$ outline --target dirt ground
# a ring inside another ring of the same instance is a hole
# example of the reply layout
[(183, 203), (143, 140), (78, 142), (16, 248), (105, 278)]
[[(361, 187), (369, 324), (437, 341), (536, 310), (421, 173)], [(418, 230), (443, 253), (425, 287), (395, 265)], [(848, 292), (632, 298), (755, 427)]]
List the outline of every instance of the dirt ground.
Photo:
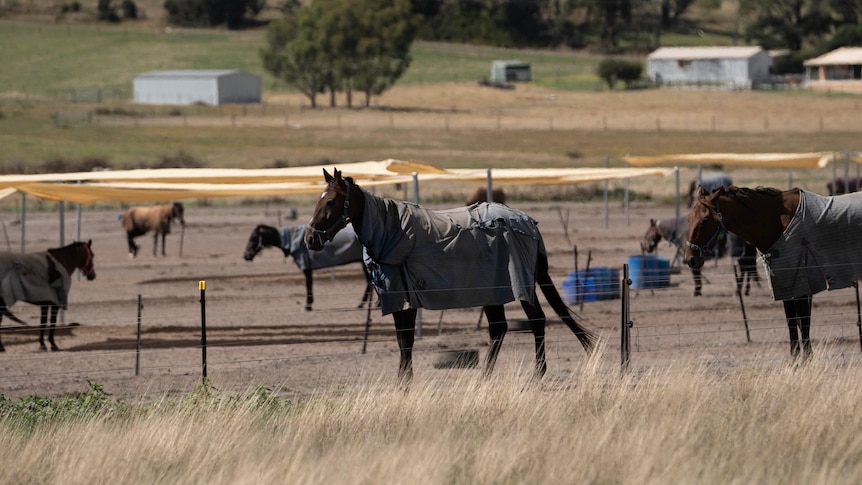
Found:
[[(36, 333), (3, 331), (6, 352), (0, 355), (0, 394), (13, 398), (37, 394), (51, 396), (84, 391), (89, 383), (102, 384), (110, 394), (131, 397), (190, 392), (202, 381), (201, 321), (206, 317), (206, 373), (217, 390), (240, 394), (262, 385), (288, 395), (307, 395), (321, 389), (395, 378), (398, 357), (391, 318), (374, 309), (358, 308), (364, 283), (359, 263), (316, 272), (314, 311), (304, 311), (302, 273), (276, 249), (266, 250), (252, 262), (243, 261), (242, 253), (252, 229), (258, 224), (291, 225), (308, 221), (315, 197), (309, 197), (296, 205), (298, 220), (286, 219), (291, 207), (223, 205), (187, 201), (185, 233), (181, 236), (178, 225), (168, 238), (167, 257), (153, 257), (150, 235), (137, 239), (142, 248), (138, 257), (130, 260), (117, 217), (121, 210), (82, 208), (81, 239), (93, 239), (97, 279), (73, 281), (69, 306), (56, 339), (61, 351), (39, 351)], [(671, 271), (671, 285), (663, 289), (631, 289), (632, 366), (635, 370), (672, 362), (708, 363), (718, 368), (743, 365), (784, 365), (788, 360), (788, 338), (780, 303), (773, 302), (767, 285), (755, 286), (744, 301), (751, 342), (747, 342), (743, 313), (734, 290), (733, 261), (727, 257), (705, 267), (706, 284), (702, 298), (692, 298), (693, 285), (689, 270)], [(651, 219), (674, 216), (674, 207), (650, 202), (631, 203), (627, 217), (619, 201), (609, 204), (606, 229), (603, 202), (527, 203), (510, 202), (537, 219), (550, 254), (551, 274), (559, 291), (575, 265), (575, 245), (579, 268), (622, 268), (639, 250), (639, 242)], [(414, 361), (417, 380), (469, 372), (479, 374), (479, 369), (443, 370), (434, 367), (443, 350), (478, 349), (483, 360), (487, 349), (487, 328), (477, 309), (422, 311), (421, 337), (416, 342)], [(855, 293), (850, 288), (815, 298), (813, 333), (816, 351), (842, 361), (859, 359)], [(609, 299), (572, 305), (588, 327), (601, 335), (604, 346), (599, 364), (605, 372), (616, 372), (620, 362), (621, 299)], [(547, 337), (549, 378), (563, 378), (577, 372), (588, 360), (574, 336), (545, 304), (549, 323)], [(521, 375), (530, 372), (534, 348), (530, 332), (509, 332), (495, 372)], [(31, 212), (25, 220), (28, 252), (58, 246), (59, 220), (57, 212)], [(20, 222), (16, 214), (3, 216), (9, 250), (20, 250)], [(39, 308), (20, 302), (11, 309), (36, 327)], [(74, 210), (66, 209), (66, 243), (74, 238), (77, 219)], [(523, 314), (518, 304), (506, 308), (514, 330)], [(659, 254), (672, 259), (675, 250), (663, 241)], [(198, 282), (206, 281), (205, 306)], [(370, 329), (366, 339), (365, 322), (370, 315)], [(139, 320), (141, 332), (139, 353), (137, 333)]]

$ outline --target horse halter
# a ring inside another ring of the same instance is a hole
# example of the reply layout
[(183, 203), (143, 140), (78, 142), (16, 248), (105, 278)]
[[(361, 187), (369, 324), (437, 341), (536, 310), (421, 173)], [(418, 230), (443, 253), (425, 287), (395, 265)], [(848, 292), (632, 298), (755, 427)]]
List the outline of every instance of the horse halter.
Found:
[(83, 264), (79, 266), (79, 270), (86, 276), (88, 276), (94, 272), (94, 268), (93, 255), (92, 251), (89, 245), (85, 243), (82, 243), (86, 251), (87, 256)]
[(710, 249), (714, 244), (718, 237), (722, 233), (727, 234), (728, 232), (723, 223), (723, 216), (720, 209), (719, 198), (715, 197), (715, 216), (714, 218), (718, 224), (715, 231), (707, 241), (703, 245), (699, 245), (687, 240), (685, 242), (686, 246), (696, 252), (698, 257), (702, 258), (705, 251)]
[(350, 181), (345, 178), (346, 194), (341, 217), (334, 222), (325, 230), (320, 230), (310, 225), (309, 226), (315, 238), (329, 243), (339, 231), (345, 227), (351, 222), (349, 215), (349, 201), (351, 186)]

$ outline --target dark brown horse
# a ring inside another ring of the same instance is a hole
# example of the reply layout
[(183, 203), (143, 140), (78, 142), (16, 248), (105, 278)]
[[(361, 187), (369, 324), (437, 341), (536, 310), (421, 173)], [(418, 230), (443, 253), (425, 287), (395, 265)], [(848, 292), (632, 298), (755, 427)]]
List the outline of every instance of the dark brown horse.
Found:
[(379, 295), (383, 314), (393, 314), (400, 355), (398, 376), (404, 383), (412, 378), (412, 350), (414, 342), (415, 322), (418, 308), (440, 309), (482, 306), (489, 323), (490, 345), (484, 368), (485, 376), (491, 374), (508, 327), (503, 304), (519, 299), (529, 321), (535, 343), (535, 377), (542, 377), (547, 369), (544, 338), (545, 316), (534, 290), (537, 284), (555, 311), (573, 332), (588, 352), (594, 348), (595, 336), (576, 321), (574, 313), (566, 307), (548, 273), (548, 256), (535, 221), (524, 213), (500, 204), (486, 203), (444, 211), (431, 211), (415, 204), (373, 196), (336, 170), (333, 177), (324, 169), (323, 173), (327, 185), (316, 206), (306, 236), (306, 245), (313, 250), (319, 250), (341, 230), (351, 223), (367, 252), (366, 262)]
[(811, 355), (809, 331), (812, 306), (812, 295), (826, 289), (838, 289), (854, 285), (862, 272), (858, 263), (861, 240), (853, 229), (862, 226), (859, 219), (862, 214), (862, 196), (858, 193), (832, 197), (825, 197), (795, 188), (784, 191), (772, 188), (744, 188), (733, 186), (718, 189), (711, 193), (698, 192), (695, 203), (689, 215), (689, 228), (685, 258), (690, 267), (700, 267), (703, 263), (702, 253), (713, 244), (719, 233), (730, 231), (757, 247), (769, 268), (768, 275), (772, 284), (774, 298), (783, 302), (790, 335), (791, 356), (806, 359)]
[[(313, 301), (313, 270), (333, 267), (348, 264), (363, 262), (363, 252), (362, 247), (352, 229), (341, 231), (332, 242), (326, 247), (327, 251), (309, 251), (304, 240), (306, 225), (289, 226), (278, 229), (271, 226), (260, 224), (252, 232), (247, 243), (243, 256), (246, 261), (250, 261), (265, 248), (276, 247), (281, 248), (285, 257), (292, 257), (296, 265), (305, 276), (306, 290), (306, 302), (305, 309), (311, 312)], [(367, 283), (360, 306), (372, 299), (372, 286), (370, 277), (363, 263), (362, 267)]]
[[(488, 202), (487, 191), (487, 187), (478, 187), (466, 198), (466, 205), (471, 205), (477, 202)], [(492, 188), (492, 201), (497, 203), (504, 204), (506, 203), (506, 195), (502, 188)]]
[[(66, 308), (71, 281), (71, 274), (78, 268), (89, 281), (95, 279), (94, 258), (90, 242), (76, 242), (62, 247), (40, 252), (24, 254), (5, 252), (0, 253), (0, 321), (4, 315), (19, 323), (24, 323), (8, 310), (17, 300), (41, 306), (41, 326), (39, 341), (41, 350), (47, 350), (44, 340), (45, 331), (50, 318), (50, 327), (48, 338), (52, 350), (59, 350), (53, 338), (59, 308)], [(6, 350), (0, 342), (0, 352)]]
[(153, 230), (154, 236), (153, 256), (157, 256), (158, 238), (161, 237), (161, 254), (165, 257), (165, 237), (171, 230), (171, 225), (174, 219), (178, 219), (181, 225), (185, 226), (183, 205), (177, 201), (172, 204), (144, 207), (130, 207), (122, 214), (121, 221), (122, 227), (126, 231), (130, 257), (136, 257), (139, 249), (133, 239)]

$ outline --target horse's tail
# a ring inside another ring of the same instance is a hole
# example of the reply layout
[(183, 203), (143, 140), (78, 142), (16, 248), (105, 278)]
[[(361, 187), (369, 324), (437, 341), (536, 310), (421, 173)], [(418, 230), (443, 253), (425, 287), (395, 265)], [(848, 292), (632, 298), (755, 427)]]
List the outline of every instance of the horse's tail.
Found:
[(17, 323), (24, 325), (27, 325), (27, 323), (11, 313), (4, 301), (0, 298), (0, 316), (5, 316)]
[(539, 252), (539, 261), (540, 265), (536, 275), (536, 281), (541, 290), (548, 302), (557, 314), (576, 336), (586, 351), (591, 354), (594, 349), (598, 340), (598, 336), (580, 324), (577, 320), (583, 318), (565, 304), (550, 276), (548, 272), (547, 254)]

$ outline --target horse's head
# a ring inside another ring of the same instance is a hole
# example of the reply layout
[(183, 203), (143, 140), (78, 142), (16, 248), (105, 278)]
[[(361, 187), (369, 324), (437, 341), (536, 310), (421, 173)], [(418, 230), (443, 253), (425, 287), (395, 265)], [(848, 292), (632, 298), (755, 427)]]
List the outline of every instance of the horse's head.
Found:
[(350, 222), (350, 196), (351, 188), (355, 187), (352, 177), (343, 178), (340, 170), (334, 169), (334, 175), (331, 175), (323, 168), (324, 177), (327, 184), (317, 203), (304, 238), (308, 248), (314, 250), (321, 250), (326, 242), (331, 241), (335, 235)]
[(725, 231), (722, 220), (722, 216), (719, 205), (719, 197), (725, 194), (725, 189), (722, 185), (710, 194), (705, 193), (699, 186), (694, 197), (694, 204), (688, 216), (688, 222), (689, 228), (685, 245), (684, 262), (694, 269), (700, 269), (704, 263), (704, 253), (708, 250), (713, 248), (720, 234)]
[(265, 248), (280, 245), (281, 236), (278, 234), (278, 230), (270, 226), (260, 224), (252, 232), (246, 246), (243, 257), (247, 261), (252, 261), (256, 255), (260, 253)]
[(260, 231), (262, 226), (258, 225), (252, 232), (247, 243), (243, 256), (246, 261), (252, 261), (257, 254), (264, 248), (262, 238)]
[(184, 213), (184, 209), (183, 205), (179, 202), (173, 202), (171, 209), (171, 219), (175, 218), (178, 219), (181, 225), (185, 226)]
[(85, 243), (81, 242), (76, 244), (80, 245), (77, 253), (79, 256), (81, 261), (77, 266), (79, 270), (83, 273), (88, 280), (92, 280), (96, 278), (96, 273), (94, 267), (94, 254), (92, 250), (92, 240), (89, 240)]
[(662, 238), (661, 234), (657, 226), (657, 221), (654, 219), (650, 219), (650, 226), (645, 233), (641, 244), (641, 248), (648, 253), (653, 253), (657, 251), (658, 244)]

